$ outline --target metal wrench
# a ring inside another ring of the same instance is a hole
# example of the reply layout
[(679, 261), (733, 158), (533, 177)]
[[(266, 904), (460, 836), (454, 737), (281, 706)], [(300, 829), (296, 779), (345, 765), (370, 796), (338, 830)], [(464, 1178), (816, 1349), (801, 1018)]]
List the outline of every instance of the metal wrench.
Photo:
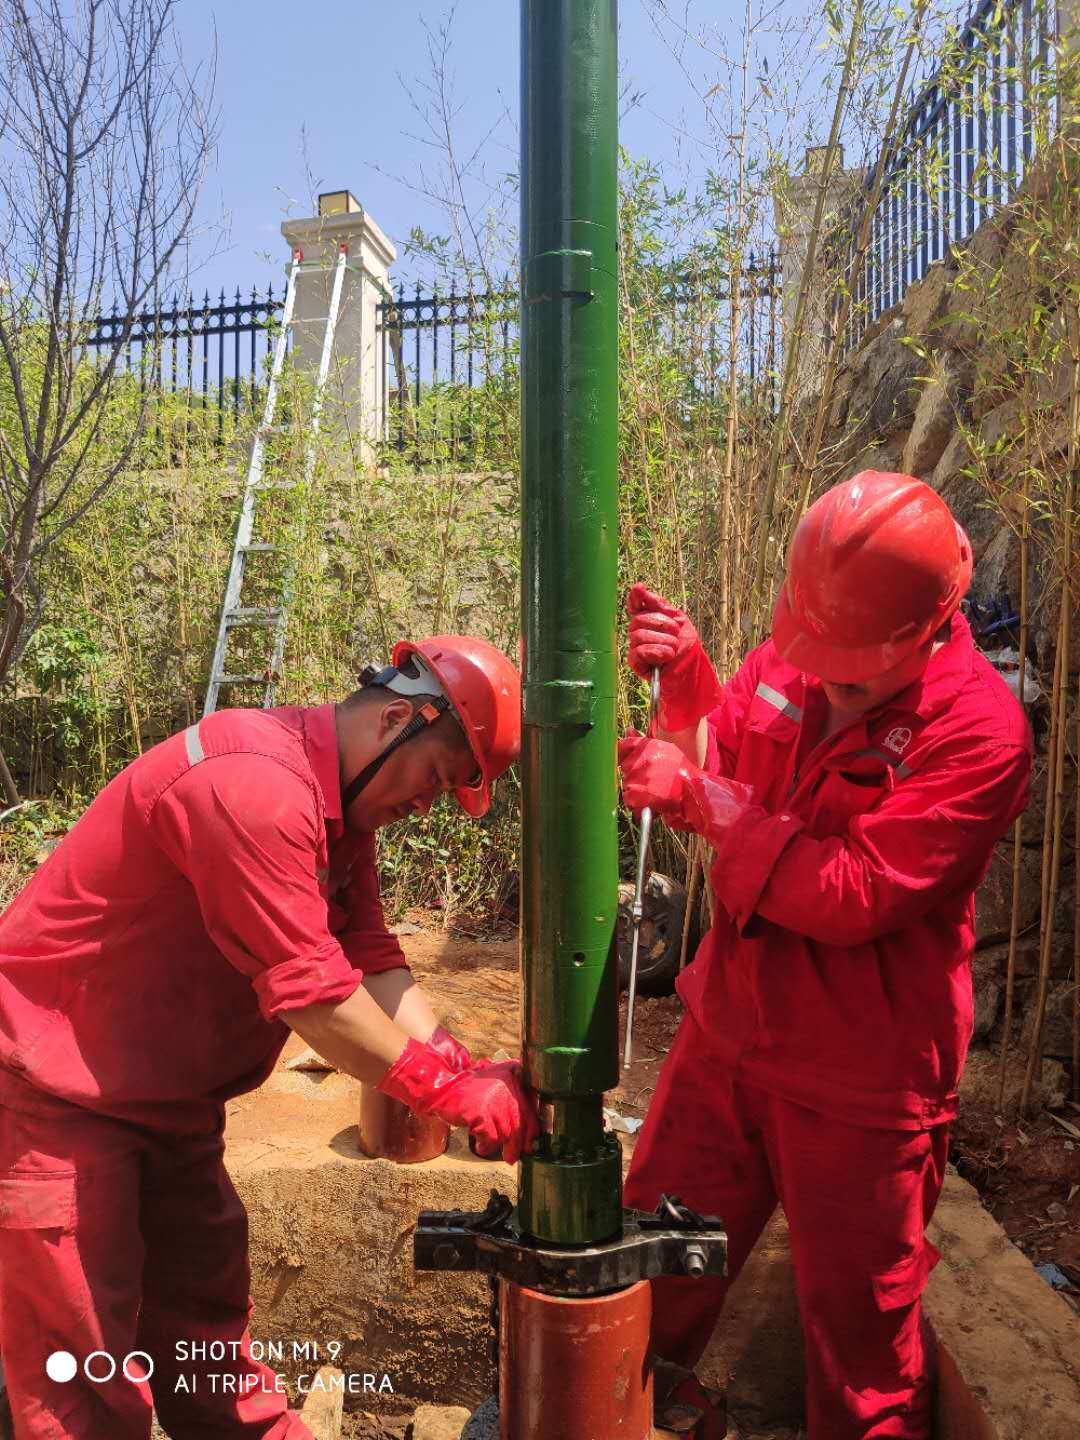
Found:
[[(645, 807), (641, 813), (641, 826), (636, 870), (635, 891), (631, 912), (633, 926), (626, 1026), (623, 1062), (623, 1068), (627, 1070), (631, 1066), (633, 1026), (636, 997), (638, 960), (645, 880), (645, 872), (650, 841), (653, 815), (651, 807)], [(660, 694), (660, 667), (655, 667), (651, 674), (649, 716), (646, 735), (651, 738), (654, 727)]]

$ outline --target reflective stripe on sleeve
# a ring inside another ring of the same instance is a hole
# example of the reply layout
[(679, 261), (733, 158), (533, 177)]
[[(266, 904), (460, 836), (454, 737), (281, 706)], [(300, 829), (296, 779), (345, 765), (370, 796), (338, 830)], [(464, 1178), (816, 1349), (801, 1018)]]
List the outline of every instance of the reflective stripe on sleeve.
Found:
[(763, 681), (758, 684), (755, 693), (789, 718), (801, 724), (803, 716), (803, 710), (778, 691)]
[(887, 753), (883, 750), (872, 747), (855, 752), (857, 757), (873, 758), (889, 765), (900, 779), (906, 778), (913, 773), (913, 769), (898, 757)]
[(189, 764), (193, 766), (203, 760), (205, 756), (199, 731), (199, 723), (197, 722), (186, 728), (184, 735), (185, 748)]

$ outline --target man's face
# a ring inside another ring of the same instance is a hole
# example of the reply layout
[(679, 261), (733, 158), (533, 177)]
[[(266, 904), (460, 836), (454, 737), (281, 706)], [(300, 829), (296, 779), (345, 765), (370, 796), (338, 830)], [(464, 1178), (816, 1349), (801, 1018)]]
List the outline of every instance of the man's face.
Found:
[(925, 645), (905, 658), (900, 664), (876, 676), (855, 684), (833, 682), (823, 676), (819, 677), (833, 711), (854, 718), (874, 710), (901, 692), (921, 676), (925, 670), (933, 648), (933, 641), (928, 641)]
[[(429, 729), (405, 742), (388, 760), (350, 806), (347, 821), (350, 828), (371, 831), (413, 813), (425, 815), (438, 796), (470, 783), (478, 768), (456, 722), (445, 716)], [(384, 743), (394, 738), (391, 731)]]

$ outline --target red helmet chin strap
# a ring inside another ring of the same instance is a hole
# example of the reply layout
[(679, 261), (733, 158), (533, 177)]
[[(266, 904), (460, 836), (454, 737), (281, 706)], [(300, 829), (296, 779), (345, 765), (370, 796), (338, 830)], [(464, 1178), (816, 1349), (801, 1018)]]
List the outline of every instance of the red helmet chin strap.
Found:
[[(382, 752), (366, 766), (342, 789), (342, 816), (346, 816), (352, 803), (359, 794), (371, 781), (394, 752), (402, 745), (436, 722), (450, 707), (450, 701), (444, 696), (439, 696), (421, 706), (403, 728), (389, 743)], [(396, 667), (390, 666), (375, 674), (366, 670), (361, 678), (364, 688), (382, 686), (397, 673)]]

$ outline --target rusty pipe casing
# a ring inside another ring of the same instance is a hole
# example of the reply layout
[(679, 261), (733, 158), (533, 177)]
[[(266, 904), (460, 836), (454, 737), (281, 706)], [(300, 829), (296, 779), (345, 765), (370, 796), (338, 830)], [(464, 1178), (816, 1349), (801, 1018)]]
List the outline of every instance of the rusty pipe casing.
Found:
[(361, 1088), (360, 1113), (357, 1130), (358, 1145), (362, 1153), (370, 1158), (388, 1159), (401, 1164), (418, 1163), (432, 1159), (444, 1153), (449, 1145), (450, 1126), (436, 1117), (417, 1114), (404, 1104), (386, 1095), (374, 1085), (364, 1083)]
[(648, 1350), (651, 1315), (651, 1286), (645, 1280), (613, 1293), (588, 1299), (568, 1299), (500, 1281), (499, 1375), (500, 1379), (499, 1411), (503, 1440), (649, 1440), (653, 1432), (653, 1382)]

